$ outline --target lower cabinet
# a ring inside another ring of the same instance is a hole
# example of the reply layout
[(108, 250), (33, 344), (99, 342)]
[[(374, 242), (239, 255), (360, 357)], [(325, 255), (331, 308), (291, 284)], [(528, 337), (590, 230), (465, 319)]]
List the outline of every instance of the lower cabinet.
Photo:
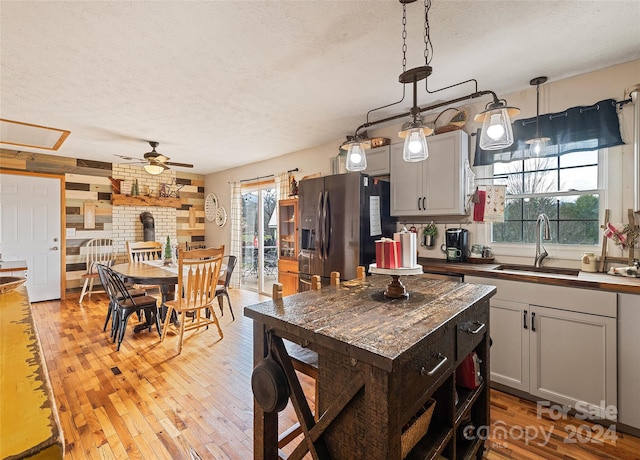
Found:
[(298, 292), (299, 275), (297, 274), (298, 266), (297, 260), (292, 261), (281, 259), (278, 262), (278, 282), (283, 285), (283, 296), (287, 296)]
[[(466, 282), (498, 285), (498, 294), (490, 301), (491, 331), (492, 340), (490, 373), (492, 382), (529, 393), (540, 401), (549, 401), (555, 404), (566, 405), (599, 418), (610, 418), (616, 420), (606, 406), (617, 406), (617, 365), (616, 294), (554, 286), (471, 277), (465, 277)], [(541, 306), (542, 301), (548, 305)]]
[(618, 338), (619, 388), (618, 402), (619, 412), (619, 422), (640, 430), (640, 366), (638, 366), (638, 354), (640, 350), (640, 334), (638, 330), (640, 323), (640, 295), (619, 293), (618, 298)]

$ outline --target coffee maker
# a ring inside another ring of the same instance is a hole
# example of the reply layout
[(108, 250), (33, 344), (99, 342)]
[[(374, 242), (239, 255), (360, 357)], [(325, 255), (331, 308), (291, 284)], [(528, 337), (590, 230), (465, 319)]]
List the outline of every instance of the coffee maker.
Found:
[(460, 228), (451, 228), (445, 230), (445, 249), (447, 262), (466, 262), (468, 246), (468, 230)]

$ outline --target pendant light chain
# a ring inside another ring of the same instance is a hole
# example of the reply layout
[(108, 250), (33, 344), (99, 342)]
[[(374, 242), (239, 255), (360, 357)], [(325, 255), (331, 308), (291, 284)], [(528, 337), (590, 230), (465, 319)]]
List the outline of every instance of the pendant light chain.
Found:
[(425, 10), (424, 35), (425, 50), (424, 51), (425, 65), (429, 65), (431, 61), (433, 54), (433, 46), (431, 40), (428, 14), (432, 4), (431, 0), (424, 0)]
[(403, 43), (402, 50), (403, 54), (402, 67), (404, 73), (406, 70), (406, 57), (407, 47), (406, 40), (407, 36), (406, 25), (406, 4), (403, 3), (403, 16), (402, 20), (403, 30), (402, 35)]

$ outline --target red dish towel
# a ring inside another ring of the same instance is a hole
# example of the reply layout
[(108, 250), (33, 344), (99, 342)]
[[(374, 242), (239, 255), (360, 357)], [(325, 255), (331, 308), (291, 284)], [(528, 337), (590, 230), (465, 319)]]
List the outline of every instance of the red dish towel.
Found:
[(477, 222), (484, 222), (484, 216), (486, 196), (486, 191), (482, 190), (477, 191), (479, 202), (474, 204), (473, 220)]

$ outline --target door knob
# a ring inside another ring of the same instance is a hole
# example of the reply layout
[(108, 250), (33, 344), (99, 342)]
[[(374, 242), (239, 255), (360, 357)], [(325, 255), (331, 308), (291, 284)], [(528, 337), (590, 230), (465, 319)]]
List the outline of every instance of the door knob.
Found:
[(59, 249), (58, 246), (55, 246), (51, 248), (51, 250), (56, 251)]

